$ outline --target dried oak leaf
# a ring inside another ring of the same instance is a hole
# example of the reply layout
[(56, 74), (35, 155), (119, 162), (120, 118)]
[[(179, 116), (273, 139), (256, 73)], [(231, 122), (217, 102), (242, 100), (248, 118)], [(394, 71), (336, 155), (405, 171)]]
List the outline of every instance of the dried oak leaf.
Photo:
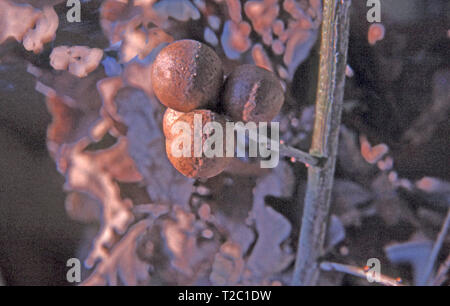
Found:
[(52, 6), (49, 6), (50, 2), (40, 10), (35, 8), (27, 3), (25, 5), (17, 4), (11, 1), (5, 0), (0, 2), (0, 44), (10, 37), (14, 38), (17, 42), (23, 40), (23, 44), (26, 50), (36, 53), (40, 53), (43, 49), (43, 45), (48, 42), (54, 40), (56, 31), (59, 23), (58, 17)]
[(167, 158), (165, 151), (165, 144), (161, 124), (156, 119), (159, 112), (155, 110), (152, 103), (146, 94), (142, 91), (138, 89), (129, 87), (119, 90), (115, 98), (115, 103), (117, 108), (117, 112), (121, 120), (128, 128), (127, 134), (129, 154), (135, 161), (140, 173), (142, 173), (147, 190), (152, 200), (156, 203), (167, 203), (183, 205), (187, 205), (192, 191), (193, 180), (188, 179), (180, 174), (170, 163)]
[(121, 45), (120, 54), (120, 62), (125, 63), (131, 60), (136, 57), (140, 59), (144, 58), (155, 48), (162, 43), (169, 43), (173, 41), (173, 38), (161, 29), (159, 28), (135, 28), (139, 23), (138, 21), (135, 26), (128, 26), (126, 31), (123, 35), (123, 41)]
[(349, 180), (340, 179), (336, 179), (333, 188), (333, 206), (338, 206), (337, 212), (343, 212), (347, 209), (369, 201), (373, 198), (371, 192), (359, 184)]
[(366, 161), (371, 164), (374, 164), (381, 160), (386, 153), (387, 153), (389, 149), (387, 145), (383, 143), (373, 146), (370, 143), (367, 139), (367, 137), (363, 135), (360, 136), (361, 154)]
[(141, 221), (131, 227), (126, 234), (114, 247), (111, 251), (108, 257), (105, 258), (82, 284), (85, 286), (94, 286), (113, 285), (111, 286), (122, 284), (132, 286), (148, 281), (150, 264), (143, 261), (137, 256), (137, 246), (139, 236), (143, 235), (148, 228), (152, 226), (153, 220), (149, 218)]
[(127, 87), (132, 87), (143, 90), (148, 96), (154, 110), (153, 113), (158, 124), (162, 124), (162, 118), (165, 110), (161, 103), (160, 104), (153, 93), (151, 81), (149, 77), (153, 61), (158, 52), (166, 45), (164, 44), (159, 44), (147, 57), (142, 60), (135, 58), (124, 65), (122, 74), (119, 76), (115, 76), (102, 79), (97, 82), (97, 88), (103, 103), (101, 111), (103, 118), (113, 118), (115, 127), (120, 134), (126, 134), (126, 128), (123, 124), (123, 121), (117, 113), (117, 107), (114, 99), (120, 88)]
[(414, 191), (414, 193), (431, 205), (446, 208), (450, 208), (450, 182), (438, 178), (428, 177), (424, 177), (415, 183), (416, 188)]
[(265, 197), (268, 195), (279, 197), (291, 197), (294, 189), (294, 178), (292, 170), (286, 162), (280, 161), (279, 165), (269, 174), (259, 180), (254, 190), (254, 199), (252, 213), (256, 226), (258, 237), (249, 257), (245, 268), (249, 269), (251, 281), (255, 281), (259, 283), (270, 278), (274, 274), (283, 270), (289, 266), (293, 259), (293, 254), (287, 252), (281, 248), (281, 244), (288, 238), (291, 232), (291, 225), (288, 220), (284, 216), (265, 204)]
[(145, 258), (152, 266), (151, 276), (153, 285), (209, 285), (208, 278), (213, 260), (214, 256), (219, 248), (219, 243), (218, 239), (205, 239), (201, 237), (201, 233), (205, 228), (205, 224), (199, 221), (194, 214), (178, 205), (168, 206), (169, 214), (157, 219), (147, 236), (145, 244), (146, 246), (146, 253)]
[(207, 270), (202, 270), (202, 266), (210, 268), (212, 257), (216, 251), (218, 246), (215, 242), (201, 243), (199, 239), (199, 232), (200, 228), (197, 227), (195, 215), (182, 209), (182, 208), (176, 205), (172, 211), (172, 219), (164, 220), (162, 234), (165, 240), (168, 250), (169, 248), (172, 267), (179, 271), (194, 281), (197, 281), (201, 273), (205, 278)]
[(432, 102), (430, 106), (424, 110), (405, 132), (403, 136), (403, 140), (408, 143), (410, 142), (415, 146), (425, 145), (432, 137), (441, 123), (445, 122), (448, 118), (450, 107), (450, 99), (449, 95), (450, 89), (450, 70), (440, 70), (433, 74), (433, 85)]
[[(96, 84), (104, 75), (103, 71), (99, 69), (82, 79), (76, 77), (65, 71), (61, 72), (50, 71), (46, 71), (29, 64), (27, 70), (31, 74), (37, 78), (36, 86), (36, 90), (46, 96), (47, 107), (52, 116), (52, 122), (48, 128), (47, 133), (47, 142), (48, 148), (52, 156), (58, 163), (61, 147), (64, 144), (74, 144), (78, 142), (82, 139), (90, 139), (93, 141), (99, 141), (108, 130), (112, 124), (111, 120), (101, 118), (100, 114), (101, 100), (96, 88)], [(63, 167), (58, 170), (64, 172)]]
[(340, 138), (338, 152), (338, 164), (340, 168), (344, 173), (349, 175), (353, 178), (357, 178), (357, 181), (360, 181), (359, 178), (363, 178), (367, 179), (373, 173), (374, 169), (365, 161), (360, 152), (360, 148), (357, 142), (357, 138), (355, 133), (349, 129), (342, 125), (340, 131)]
[(401, 243), (392, 244), (384, 248), (387, 256), (392, 263), (397, 264), (402, 264), (406, 263), (411, 265), (414, 273), (414, 281), (415, 285), (425, 285), (426, 281), (426, 277), (425, 273), (426, 269), (426, 263), (431, 252), (433, 244), (430, 240), (425, 239), (419, 234), (415, 234), (409, 241)]
[(26, 50), (31, 51), (38, 53), (42, 52), (44, 44), (51, 41), (55, 39), (56, 35), (56, 31), (58, 27), (59, 23), (58, 16), (52, 6), (45, 6), (43, 9), (41, 14), (37, 20), (35, 26), (26, 33), (23, 38), (23, 44)]
[(72, 108), (78, 109), (85, 113), (91, 112), (99, 116), (98, 110), (99, 111), (101, 104), (100, 96), (96, 88), (96, 83), (105, 77), (104, 69), (97, 69), (86, 77), (84, 78), (79, 78), (66, 71), (47, 71), (36, 67), (30, 64), (26, 70), (37, 78), (36, 90), (48, 97), (54, 95), (61, 97), (68, 106)]
[[(86, 78), (80, 79), (66, 72), (44, 71), (30, 65), (27, 70), (38, 78), (36, 89), (48, 97), (47, 102), (49, 109), (53, 116), (53, 122), (48, 131), (48, 144), (49, 150), (56, 161), (60, 172), (66, 175), (66, 190), (90, 195), (101, 203), (102, 211), (102, 223), (100, 231), (93, 244), (93, 248), (86, 261), (87, 267), (92, 267), (98, 259), (108, 258), (108, 249), (115, 241), (115, 235), (124, 233), (134, 218), (131, 209), (132, 204), (130, 200), (122, 200), (117, 182), (138, 182), (143, 180), (127, 150), (128, 145), (125, 137), (119, 138), (116, 144), (109, 148), (93, 152), (84, 150), (91, 142), (100, 140), (112, 126), (112, 121), (108, 118), (101, 118), (100, 113), (101, 102), (96, 87), (97, 81), (105, 76), (102, 70), (96, 70)], [(74, 204), (69, 197), (68, 204)]]
[(153, 9), (161, 16), (163, 16), (165, 20), (170, 17), (180, 21), (188, 21), (191, 19), (196, 20), (200, 18), (200, 13), (196, 7), (188, 0), (160, 0), (153, 5)]
[(58, 46), (53, 49), (50, 55), (50, 65), (56, 70), (68, 70), (72, 74), (80, 78), (84, 78), (91, 72), (95, 70), (98, 66), (103, 56), (103, 50), (96, 48), (91, 48), (84, 46), (74, 46), (70, 47), (66, 46)]
[(241, 248), (239, 244), (229, 241), (220, 246), (220, 251), (215, 256), (214, 261), (212, 267), (212, 271), (209, 278), (212, 284), (220, 286), (229, 285), (235, 285), (239, 282), (244, 271), (245, 262), (242, 256), (243, 256)]
[[(205, 184), (198, 187), (196, 193), (206, 199), (199, 199), (198, 205), (195, 196), (192, 201), (194, 207), (198, 207), (198, 214), (200, 218), (209, 224), (212, 224), (218, 235), (221, 241), (225, 240), (215, 256), (209, 280), (213, 285), (235, 285), (241, 281), (243, 271), (242, 264), (245, 260), (244, 257), (253, 243), (256, 236), (253, 229), (250, 228), (248, 222), (249, 216), (252, 206), (252, 189), (254, 186), (254, 180), (248, 176), (242, 175), (232, 175), (225, 173), (208, 180)], [(240, 191), (236, 194), (236, 188)]]
[(11, 1), (7, 0), (0, 1), (0, 30), (1, 28), (0, 37), (0, 44), (10, 37), (12, 37), (18, 41), (21, 41), (28, 30), (32, 28), (41, 14), (40, 10), (35, 9), (30, 5), (18, 5)]
[[(216, 228), (225, 238), (228, 242), (237, 243), (241, 249), (241, 253), (245, 254), (254, 241), (255, 237), (253, 230), (249, 228), (247, 220), (252, 207), (252, 189), (255, 183), (247, 177), (236, 175), (223, 174), (208, 180), (206, 186), (210, 193), (209, 198), (199, 208), (198, 213), (202, 219), (213, 224)], [(197, 193), (202, 194), (202, 193), (199, 186)], [(239, 193), (236, 193), (236, 188), (239, 188)], [(208, 213), (204, 213), (206, 210)]]
[(52, 5), (50, 6), (55, 6), (60, 3), (64, 2), (68, 2), (65, 0), (15, 0), (12, 2), (19, 4), (23, 4), (21, 5), (27, 4), (31, 5), (36, 8), (40, 9), (46, 6)]
[(374, 198), (371, 192), (359, 184), (348, 180), (336, 179), (334, 183), (332, 194), (332, 212), (337, 215), (342, 223), (346, 226), (354, 225), (357, 226), (361, 225), (363, 216), (364, 218), (371, 210), (365, 210), (360, 207), (361, 204), (368, 202)]
[(142, 178), (140, 174), (136, 169), (133, 161), (127, 153), (127, 142), (126, 138), (120, 138), (115, 145), (107, 149), (90, 152), (84, 150), (89, 141), (81, 141), (75, 145), (64, 145), (61, 151), (61, 156), (59, 162), (65, 166), (60, 166), (66, 176), (66, 181), (65, 188), (70, 191), (75, 191), (90, 194), (100, 201), (102, 205), (102, 223), (100, 231), (93, 244), (93, 248), (85, 262), (87, 267), (92, 267), (98, 259), (103, 259), (108, 257), (108, 253), (107, 248), (112, 246), (115, 238), (114, 233), (123, 234), (127, 229), (129, 224), (133, 221), (134, 217), (131, 211), (132, 204), (130, 200), (122, 199), (117, 181), (130, 182), (139, 182)]
[(373, 204), (376, 208), (377, 212), (386, 223), (388, 225), (395, 225), (401, 220), (406, 220), (413, 224), (417, 225), (417, 222), (413, 214), (408, 206), (408, 203), (400, 197), (397, 191), (397, 187), (389, 180), (389, 176), (385, 173), (381, 173), (372, 181), (371, 188), (374, 195), (374, 200)]
[(101, 204), (98, 199), (95, 198), (86, 193), (80, 192), (70, 192), (67, 196), (65, 200), (65, 205), (66, 211), (70, 218), (74, 220), (86, 223), (95, 222), (101, 220)]
[[(120, 62), (125, 63), (136, 57), (143, 59), (156, 47), (162, 43), (168, 43), (173, 41), (172, 36), (168, 35), (161, 27), (169, 16), (159, 12), (165, 8), (164, 3), (160, 2), (158, 6), (159, 11), (154, 9), (154, 5), (156, 1), (122, 1), (108, 0), (103, 3), (100, 10), (100, 23), (104, 33), (108, 38), (112, 48), (116, 48), (120, 49), (119, 58), (120, 56)], [(171, 6), (179, 1), (170, 1)], [(176, 13), (183, 13), (177, 9)]]

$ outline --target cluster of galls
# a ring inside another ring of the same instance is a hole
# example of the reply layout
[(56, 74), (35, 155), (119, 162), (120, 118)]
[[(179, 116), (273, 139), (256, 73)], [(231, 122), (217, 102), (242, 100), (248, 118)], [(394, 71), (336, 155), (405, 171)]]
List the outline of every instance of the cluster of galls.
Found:
[[(208, 178), (219, 174), (226, 168), (231, 159), (223, 153), (223, 157), (194, 157), (193, 146), (191, 146), (191, 157), (176, 157), (171, 153), (172, 143), (178, 135), (173, 133), (172, 127), (177, 121), (187, 122), (194, 131), (194, 114), (201, 114), (203, 127), (207, 122), (215, 122), (221, 124), (224, 131), (227, 120), (232, 120), (236, 122), (270, 122), (279, 112), (284, 101), (284, 92), (277, 77), (271, 72), (253, 65), (243, 65), (238, 67), (224, 80), (224, 73), (222, 63), (219, 57), (210, 47), (197, 41), (189, 40), (181, 40), (173, 43), (161, 50), (154, 62), (151, 74), (154, 93), (162, 104), (168, 107), (163, 120), (163, 128), (166, 139), (166, 150), (168, 158), (175, 168), (185, 176), (196, 178)], [(202, 146), (211, 135), (202, 134)]]

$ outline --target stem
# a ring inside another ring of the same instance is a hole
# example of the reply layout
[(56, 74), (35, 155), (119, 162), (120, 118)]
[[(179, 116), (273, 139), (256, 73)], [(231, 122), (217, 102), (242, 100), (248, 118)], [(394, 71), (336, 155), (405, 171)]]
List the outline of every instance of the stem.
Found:
[[(278, 151), (281, 156), (290, 157), (294, 157), (298, 161), (311, 166), (319, 166), (323, 163), (321, 158), (315, 157), (308, 153), (282, 143), (279, 143), (277, 152)], [(260, 134), (255, 136), (251, 133), (249, 133), (249, 139), (258, 144), (258, 140), (266, 143), (270, 145), (271, 150), (275, 150), (276, 146), (272, 145), (275, 140), (273, 140)], [(245, 133), (245, 128), (236, 125), (235, 129)]]
[(312, 143), (310, 154), (325, 161), (323, 167), (308, 167), (308, 177), (303, 216), (296, 260), (292, 281), (292, 285), (316, 285), (320, 270), (317, 260), (322, 256), (329, 211), (330, 201), (335, 165), (345, 81), (345, 73), (349, 27), (349, 14), (350, 0), (324, 0), (323, 20), (320, 53), (319, 77), (316, 101), (315, 120)]
[(429, 284), (429, 280), (431, 276), (435, 263), (444, 241), (448, 231), (450, 227), (450, 209), (449, 209), (445, 220), (439, 233), (435, 243), (427, 261), (424, 277), (425, 284), (418, 284), (421, 285)]
[(298, 161), (302, 162), (310, 166), (320, 166), (321, 163), (321, 159), (312, 155), (292, 147), (284, 144), (280, 144), (279, 147), (279, 152), (281, 156), (292, 157), (293, 157)]
[[(352, 275), (363, 278), (367, 278), (367, 272), (363, 269), (358, 267), (331, 262), (322, 262), (320, 268), (324, 271), (336, 271)], [(376, 282), (386, 286), (403, 286), (399, 281), (390, 277), (380, 274), (378, 278), (379, 279), (375, 279)]]

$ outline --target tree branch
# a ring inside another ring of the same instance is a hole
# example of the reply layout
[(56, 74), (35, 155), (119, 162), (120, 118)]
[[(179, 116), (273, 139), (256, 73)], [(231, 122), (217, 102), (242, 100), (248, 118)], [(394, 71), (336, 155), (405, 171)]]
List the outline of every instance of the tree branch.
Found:
[(298, 161), (302, 162), (310, 166), (320, 166), (321, 163), (321, 159), (312, 155), (292, 147), (284, 144), (280, 144), (279, 147), (279, 152), (281, 156), (292, 157), (293, 157)]
[(309, 167), (304, 209), (292, 285), (313, 285), (317, 283), (319, 272), (318, 258), (322, 255), (329, 212), (330, 200), (334, 174), (344, 89), (349, 27), (349, 14), (350, 0), (324, 0), (323, 20), (320, 53), (319, 77), (316, 100), (315, 119), (312, 144), (310, 154), (318, 158), (326, 158), (325, 162), (323, 167)]
[[(319, 267), (324, 271), (336, 271), (356, 276), (362, 278), (367, 278), (367, 272), (363, 269), (358, 267), (331, 262), (322, 262)], [(403, 286), (398, 280), (381, 274), (378, 279), (374, 279), (376, 282), (386, 286)]]
[[(290, 157), (294, 157), (298, 161), (313, 166), (319, 166), (323, 164), (322, 159), (314, 156), (308, 153), (289, 146), (282, 143), (279, 143), (278, 151), (281, 156)], [(251, 133), (249, 133), (249, 139), (258, 144), (258, 138), (260, 142), (264, 142), (270, 145), (271, 150), (275, 150), (275, 147), (270, 144), (276, 140), (273, 140), (260, 134), (255, 136)], [(245, 127), (237, 126), (234, 128), (238, 131), (245, 133)]]

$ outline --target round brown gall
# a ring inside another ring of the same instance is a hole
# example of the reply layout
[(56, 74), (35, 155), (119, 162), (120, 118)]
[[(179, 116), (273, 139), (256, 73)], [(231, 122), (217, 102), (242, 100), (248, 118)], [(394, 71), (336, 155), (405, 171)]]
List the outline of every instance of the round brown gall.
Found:
[(152, 66), (151, 76), (153, 89), (156, 96), (162, 104), (177, 111), (184, 112), (189, 112), (196, 109), (213, 107), (221, 90), (223, 83), (223, 69), (221, 60), (215, 52), (211, 48), (204, 44), (193, 40), (180, 40), (170, 44), (161, 50), (157, 56)]
[(251, 122), (269, 122), (279, 113), (284, 102), (284, 92), (279, 80), (272, 72), (254, 65), (241, 65), (234, 70), (227, 79), (224, 91), (224, 107), (225, 113), (231, 117), (234, 121)]
[(180, 117), (185, 113), (174, 110), (170, 108), (167, 108), (164, 114), (163, 119), (163, 132), (166, 137), (169, 135), (171, 127), (177, 120)]
[[(226, 127), (226, 121), (225, 117), (209, 110), (195, 110), (188, 113), (184, 113), (169, 124), (165, 121), (166, 149), (168, 159), (177, 170), (184, 175), (191, 178), (208, 178), (213, 177), (221, 173), (228, 165), (232, 158), (226, 156), (226, 137), (225, 133)], [(169, 116), (165, 116), (165, 120), (168, 120)], [(195, 144), (194, 144), (197, 138), (197, 149)]]

